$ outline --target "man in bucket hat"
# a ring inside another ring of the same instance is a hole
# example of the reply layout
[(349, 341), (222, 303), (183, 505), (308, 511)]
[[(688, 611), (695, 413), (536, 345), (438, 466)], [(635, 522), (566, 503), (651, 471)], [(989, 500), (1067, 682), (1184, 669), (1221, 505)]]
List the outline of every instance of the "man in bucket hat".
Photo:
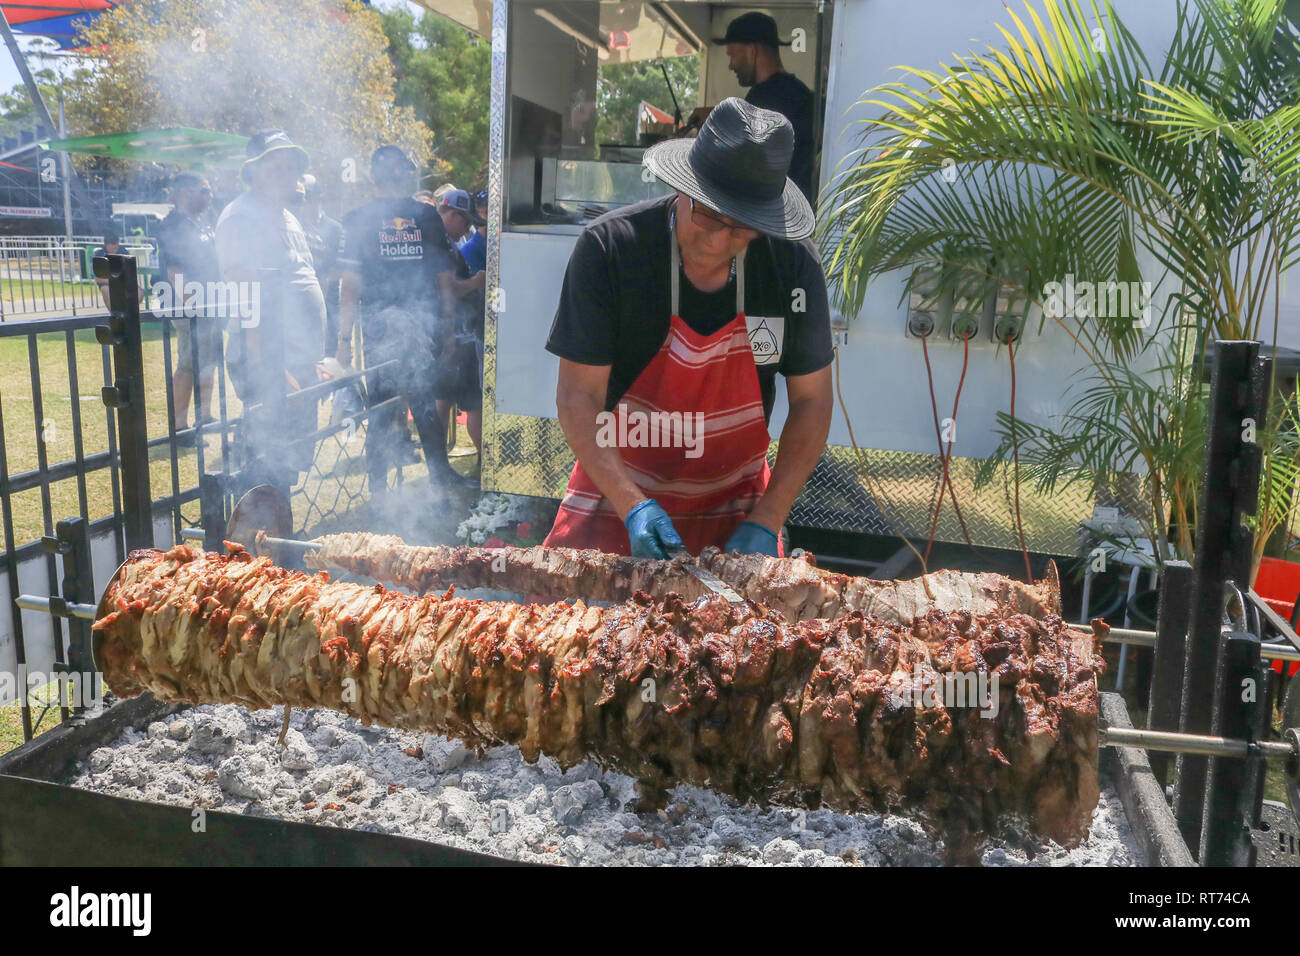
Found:
[[(614, 211), (596, 220), (582, 233), (572, 253), (547, 348), (561, 358), (557, 394), (558, 417), (577, 460), (547, 544), (662, 558), (684, 548), (695, 554), (710, 544), (747, 553), (781, 554), (779, 533), (793, 502), (824, 451), (832, 409), (830, 366), (833, 357), (825, 279), (811, 236), (815, 220), (807, 199), (787, 175), (794, 146), (793, 128), (784, 117), (732, 97), (716, 105), (694, 140), (668, 140), (647, 150), (643, 164), (675, 193)], [(766, 457), (777, 372), (784, 376), (789, 408), (775, 465), (770, 471)]]
[[(311, 464), (314, 448), (305, 438), (317, 429), (317, 400), (311, 396), (285, 399), (283, 419), (278, 412), (281, 394), (290, 396), (317, 383), (315, 367), (323, 354), (326, 305), (307, 237), (293, 211), (300, 178), (309, 166), (308, 154), (282, 130), (269, 128), (250, 137), (240, 175), (249, 188), (224, 208), (216, 225), (216, 247), (222, 278), (230, 289), (238, 290), (234, 302), (226, 304), (229, 312), (226, 358), (232, 384), (244, 404), (260, 406), (246, 425), (248, 451), (271, 481), (292, 486), (297, 474)], [(260, 470), (249, 466), (250, 477)]]

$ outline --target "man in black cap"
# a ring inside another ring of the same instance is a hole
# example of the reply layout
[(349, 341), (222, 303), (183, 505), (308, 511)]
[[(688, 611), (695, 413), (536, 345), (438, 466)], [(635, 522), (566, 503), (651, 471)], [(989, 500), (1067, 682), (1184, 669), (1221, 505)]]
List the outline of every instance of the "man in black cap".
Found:
[[(780, 554), (779, 533), (793, 502), (824, 451), (832, 410), (830, 363), (833, 357), (825, 277), (810, 237), (815, 221), (808, 200), (786, 176), (794, 148), (794, 131), (786, 118), (733, 97), (715, 106), (696, 138), (665, 141), (647, 149), (642, 163), (675, 194), (616, 210), (595, 220), (579, 237), (569, 263), (547, 348), (561, 358), (557, 394), (558, 417), (577, 460), (547, 544), (662, 558), (684, 548), (696, 554), (709, 544), (746, 553)], [(768, 430), (778, 371), (785, 379), (789, 409), (774, 469), (767, 468)]]
[[(283, 400), (283, 418), (279, 417), (281, 397), (317, 384), (316, 365), (323, 355), (325, 303), (307, 238), (292, 209), (297, 200), (299, 181), (310, 163), (306, 151), (294, 144), (283, 130), (269, 129), (251, 136), (240, 175), (249, 188), (224, 208), (216, 225), (216, 245), (223, 279), (235, 293), (229, 303), (227, 365), (236, 393), (245, 404), (260, 404), (262, 420), (249, 423), (249, 452), (271, 471), (303, 471), (310, 465), (314, 448), (306, 442), (296, 443), (287, 456), (283, 451), (284, 444), (311, 434), (317, 427), (317, 401), (311, 398)], [(262, 289), (264, 270), (273, 270), (276, 289)], [(296, 475), (276, 474), (274, 483), (291, 484)], [(263, 300), (277, 307), (261, 309)]]
[[(337, 360), (345, 367), (351, 365), (353, 330), (359, 320), (363, 333), (367, 368), (397, 359), (399, 366), (368, 378), (367, 389), (371, 406), (401, 395), (408, 402), (423, 449), (432, 487), (455, 488), (466, 483), (448, 464), (445, 429), (439, 425), (434, 389), (437, 362), (454, 355), (454, 248), (449, 245), (442, 221), (433, 207), (412, 197), (417, 180), (417, 167), (398, 146), (384, 145), (371, 157), (371, 178), (378, 196), (343, 219), (343, 250), (338, 263), (342, 272)], [(387, 493), (388, 469), (400, 460), (402, 408), (394, 406), (368, 419), (366, 454), (372, 496), (379, 499)]]
[(780, 57), (780, 47), (792, 44), (780, 41), (775, 20), (766, 14), (751, 11), (731, 20), (724, 37), (715, 39), (715, 43), (726, 45), (730, 68), (736, 75), (740, 85), (748, 88), (745, 100), (756, 107), (779, 112), (791, 121), (796, 143), (788, 175), (809, 200), (813, 202), (812, 183), (814, 153), (813, 122), (814, 97), (811, 90), (798, 78), (785, 70)]

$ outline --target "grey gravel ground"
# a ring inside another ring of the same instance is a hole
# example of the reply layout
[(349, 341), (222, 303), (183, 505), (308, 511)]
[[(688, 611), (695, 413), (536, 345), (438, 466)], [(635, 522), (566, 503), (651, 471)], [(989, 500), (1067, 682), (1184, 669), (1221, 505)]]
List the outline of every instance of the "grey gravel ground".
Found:
[[(130, 730), (77, 766), (69, 783), (87, 790), (138, 799), (403, 835), (510, 858), (570, 865), (939, 865), (943, 849), (913, 821), (902, 817), (746, 806), (702, 788), (677, 787), (667, 809), (656, 815), (624, 811), (635, 796), (633, 779), (586, 764), (563, 773), (548, 757), (530, 766), (513, 746), (491, 749), (481, 757), (444, 738), (367, 727), (334, 711), (294, 711), (286, 748), (277, 746), (282, 710), (253, 711), (227, 705), (195, 707), (140, 731)], [(1114, 790), (1106, 787), (1095, 815), (1091, 837), (1073, 851), (1040, 843), (1022, 833), (1005, 832), (982, 851), (985, 865), (1135, 866), (1143, 863)]]

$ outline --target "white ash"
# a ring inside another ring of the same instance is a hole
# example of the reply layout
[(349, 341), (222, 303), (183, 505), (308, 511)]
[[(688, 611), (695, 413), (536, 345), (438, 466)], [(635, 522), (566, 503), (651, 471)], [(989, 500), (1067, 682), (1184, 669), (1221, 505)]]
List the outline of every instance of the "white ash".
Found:
[(498, 530), (532, 516), (530, 501), (527, 497), (496, 492), (485, 495), (476, 503), (468, 517), (457, 526), (456, 535), (458, 539), (472, 545), (483, 545)]
[[(706, 789), (680, 786), (672, 792), (667, 809), (654, 815), (631, 812), (635, 791), (632, 778), (587, 764), (563, 772), (549, 757), (528, 765), (515, 747), (493, 748), (480, 757), (454, 740), (371, 727), (331, 710), (294, 711), (284, 747), (277, 745), (283, 710), (248, 711), (232, 705), (193, 707), (143, 730), (129, 730), (76, 767), (73, 786), (130, 798), (395, 834), (513, 859), (573, 865), (776, 865), (781, 866), (940, 865), (944, 849), (913, 820), (894, 815), (850, 814), (745, 805)], [(1143, 863), (1116, 793), (1107, 785), (1094, 816), (1091, 836), (1074, 850), (1040, 842), (1012, 826), (981, 851), (984, 865), (1135, 866)]]

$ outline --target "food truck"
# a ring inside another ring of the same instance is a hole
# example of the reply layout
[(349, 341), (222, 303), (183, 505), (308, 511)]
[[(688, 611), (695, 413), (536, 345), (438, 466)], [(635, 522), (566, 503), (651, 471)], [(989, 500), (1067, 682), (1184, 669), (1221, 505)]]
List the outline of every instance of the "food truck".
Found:
[[(881, 112), (862, 98), (873, 87), (900, 78), (900, 65), (934, 69), (960, 55), (1003, 43), (996, 25), (1009, 22), (1002, 0), (849, 0), (769, 3), (510, 0), (424, 1), (424, 6), (450, 17), (492, 42), (483, 488), (558, 499), (574, 461), (554, 413), (558, 360), (545, 349), (570, 251), (585, 224), (605, 212), (661, 193), (666, 187), (642, 171), (644, 148), (726, 96), (744, 96), (720, 39), (732, 19), (753, 9), (767, 13), (777, 21), (783, 66), (814, 90), (817, 188), (831, 180), (838, 166), (858, 148), (861, 123)], [(963, 370), (963, 342), (951, 336), (932, 336), (926, 352), (908, 326), (915, 301), (903, 298), (905, 275), (875, 283), (856, 315), (834, 313), (837, 403), (827, 450), (792, 511), (787, 525), (836, 537), (905, 533), (923, 539), (928, 531), (941, 458), (927, 385), (926, 358), (943, 407)], [(1002, 480), (976, 488), (975, 469), (996, 448), (995, 418), (1010, 402), (1011, 370), (998, 314), (978, 316), (979, 332), (971, 338), (961, 399), (961, 430), (952, 445), (950, 472), (970, 536), (980, 545), (1019, 550), (1011, 491)], [(1069, 401), (1068, 382), (1081, 363), (1063, 329), (1034, 321), (1032, 312), (1016, 348), (1017, 417), (1045, 424)], [(1075, 554), (1079, 523), (1091, 519), (1095, 503), (1082, 487), (1039, 496), (1026, 482), (1019, 495), (1027, 548), (1046, 554)], [(1175, 5), (1121, 0), (1113, 8), (1147, 51), (1158, 51), (1175, 29)], [(637, 99), (619, 95), (618, 84), (634, 63), (663, 75), (662, 90)], [(958, 542), (965, 536), (951, 508), (944, 508), (935, 538)], [(777, 437), (785, 417), (780, 387), (770, 432)]]

